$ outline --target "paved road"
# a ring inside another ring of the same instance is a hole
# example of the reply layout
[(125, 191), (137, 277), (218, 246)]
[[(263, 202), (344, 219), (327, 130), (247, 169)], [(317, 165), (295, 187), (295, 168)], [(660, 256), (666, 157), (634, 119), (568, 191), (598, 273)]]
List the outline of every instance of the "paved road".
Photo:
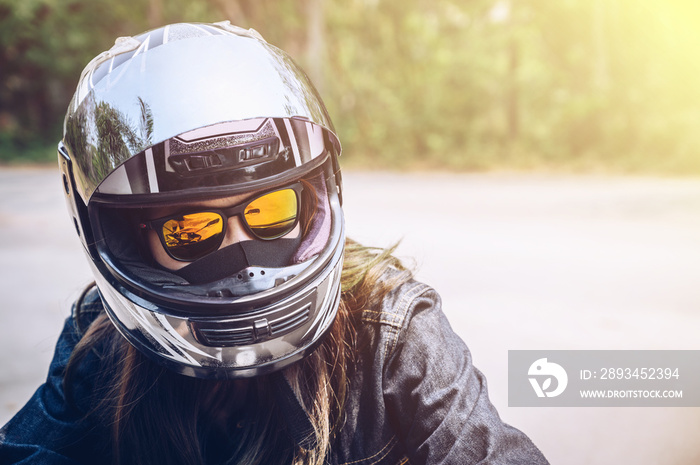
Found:
[[(490, 395), (506, 421), (526, 431), (554, 464), (588, 465), (620, 463), (651, 464), (688, 464), (700, 462), (700, 408), (507, 408), (507, 349), (700, 349), (700, 180), (519, 175), (480, 175), (348, 173), (346, 179), (346, 213), (349, 236), (368, 244), (385, 246), (403, 238), (398, 255), (415, 258), (419, 278), (434, 286), (443, 296), (445, 310), (456, 331), (468, 342), (477, 365), (488, 375)], [(52, 169), (3, 169), (0, 173), (0, 289), (6, 305), (0, 313), (0, 423), (4, 423), (27, 400), (44, 377), (58, 332), (73, 298), (90, 279), (85, 261), (64, 209), (58, 176)]]

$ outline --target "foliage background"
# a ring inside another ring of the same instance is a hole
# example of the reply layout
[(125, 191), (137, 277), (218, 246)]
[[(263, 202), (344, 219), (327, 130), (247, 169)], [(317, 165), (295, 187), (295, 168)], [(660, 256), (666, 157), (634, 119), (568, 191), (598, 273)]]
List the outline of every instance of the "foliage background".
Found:
[(288, 51), (307, 70), (324, 97), (344, 146), (344, 165), (380, 168), (474, 170), (501, 169), (538, 169), (689, 174), (700, 174), (700, 59), (700, 2), (693, 0), (241, 0), (0, 0), (0, 162), (52, 161), (61, 131), (62, 117), (83, 66), (96, 54), (110, 47), (117, 36), (131, 35), (169, 22), (231, 20), (234, 24), (257, 29), (268, 41)]

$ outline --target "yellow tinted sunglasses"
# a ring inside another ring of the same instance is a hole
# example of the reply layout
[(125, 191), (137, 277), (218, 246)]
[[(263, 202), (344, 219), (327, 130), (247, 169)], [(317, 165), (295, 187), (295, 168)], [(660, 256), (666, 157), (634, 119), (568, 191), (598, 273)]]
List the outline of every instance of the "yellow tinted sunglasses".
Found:
[(224, 239), (229, 218), (238, 215), (247, 231), (254, 237), (263, 240), (273, 240), (281, 237), (292, 231), (298, 222), (300, 203), (300, 196), (304, 186), (300, 182), (291, 186), (262, 194), (240, 204), (222, 209), (205, 209), (176, 214), (142, 223), (139, 227), (156, 231), (164, 248), (171, 257), (180, 261), (194, 261), (218, 249)]

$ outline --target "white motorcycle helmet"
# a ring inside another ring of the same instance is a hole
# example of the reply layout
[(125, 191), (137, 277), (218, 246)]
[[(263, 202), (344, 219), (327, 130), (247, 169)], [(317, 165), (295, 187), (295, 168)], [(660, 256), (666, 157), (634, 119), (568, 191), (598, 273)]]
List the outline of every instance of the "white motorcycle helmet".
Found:
[[(256, 376), (276, 371), (301, 359), (316, 347), (330, 328), (338, 309), (344, 241), (340, 172), (337, 159), (342, 150), (323, 102), (302, 70), (282, 51), (265, 42), (257, 33), (225, 24), (174, 24), (130, 38), (119, 38), (113, 48), (95, 58), (83, 72), (65, 118), (64, 135), (58, 149), (67, 202), (79, 236), (87, 254), (104, 306), (114, 325), (129, 342), (157, 363), (188, 376), (219, 379)], [(221, 247), (229, 217), (237, 216), (252, 239)], [(158, 237), (164, 250), (181, 268), (173, 270), (158, 263), (148, 249), (148, 237)], [(233, 208), (203, 208), (209, 201), (237, 196), (244, 200)]]

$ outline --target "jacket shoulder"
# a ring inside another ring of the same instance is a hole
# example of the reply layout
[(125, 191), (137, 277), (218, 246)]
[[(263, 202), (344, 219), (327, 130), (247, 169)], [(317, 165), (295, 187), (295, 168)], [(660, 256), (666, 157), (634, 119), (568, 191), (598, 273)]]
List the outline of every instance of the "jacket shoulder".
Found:
[(364, 326), (378, 327), (387, 339), (384, 344), (385, 356), (391, 355), (397, 347), (400, 335), (409, 325), (414, 315), (424, 309), (441, 309), (441, 300), (439, 294), (429, 285), (412, 279), (395, 288), (385, 295), (380, 304), (375, 307), (363, 310), (361, 316), (362, 322)]

